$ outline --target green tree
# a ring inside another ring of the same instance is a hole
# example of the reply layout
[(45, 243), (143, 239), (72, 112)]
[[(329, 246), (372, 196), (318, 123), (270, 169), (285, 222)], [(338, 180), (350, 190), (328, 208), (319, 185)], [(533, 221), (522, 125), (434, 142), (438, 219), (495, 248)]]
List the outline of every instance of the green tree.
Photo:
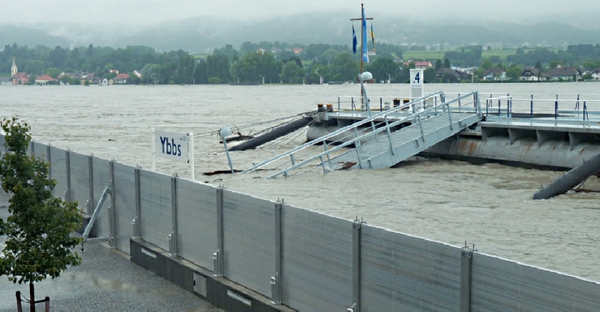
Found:
[(209, 84), (221, 84), (222, 82), (222, 80), (218, 77), (210, 77), (208, 81)]
[(444, 59), (442, 67), (445, 68), (451, 68), (450, 60), (446, 58), (447, 59)]
[(233, 60), (238, 58), (238, 52), (235, 50), (231, 44), (227, 44), (226, 46), (220, 49), (215, 49), (213, 53), (213, 55), (224, 55), (228, 56), (229, 60), (229, 62), (232, 62)]
[(142, 79), (146, 84), (156, 84), (160, 78), (160, 65), (156, 64), (146, 64), (142, 69), (141, 71)]
[(507, 70), (506, 72), (506, 76), (511, 79), (516, 81), (517, 80), (518, 80), (521, 75), (522, 71), (523, 71), (523, 67), (519, 65), (511, 65)]
[(28, 84), (32, 85), (35, 84), (35, 80), (37, 79), (37, 75), (35, 74), (31, 74), (33, 75), (30, 75), (28, 82)]
[(49, 68), (46, 70), (46, 74), (53, 78), (58, 78), (61, 73), (60, 69), (56, 68)]
[(222, 82), (229, 81), (230, 75), (230, 67), (229, 56), (222, 54), (217, 55), (211, 55), (206, 58), (206, 65), (207, 75), (210, 77), (218, 77)]
[(400, 76), (399, 64), (395, 63), (391, 58), (380, 57), (370, 64), (367, 69), (371, 72), (374, 78), (378, 81), (385, 81), (389, 80), (393, 81)]
[(239, 61), (232, 66), (232, 70), (231, 72), (233, 76), (237, 76), (243, 82), (262, 82), (263, 76), (266, 83), (267, 82), (279, 81), (279, 75), (281, 72), (281, 62), (276, 60), (273, 54), (265, 52), (257, 52), (255, 53), (249, 53), (242, 56)]
[(329, 67), (330, 70), (328, 80), (347, 81), (356, 81), (358, 78), (359, 70), (359, 66), (358, 62), (354, 59), (350, 53), (345, 52), (337, 54)]
[(560, 65), (561, 67), (564, 63), (564, 62), (560, 60), (552, 60), (550, 63), (550, 68), (556, 68)]
[(297, 63), (291, 61), (286, 63), (282, 66), (281, 79), (283, 82), (292, 83), (299, 82), (302, 80), (303, 70), (297, 64)]
[(69, 51), (58, 46), (53, 50), (52, 50), (48, 56), (48, 65), (52, 67), (62, 68), (62, 67), (66, 66), (69, 54)]
[(75, 202), (66, 202), (62, 199), (51, 194), (57, 182), (48, 175), (49, 164), (40, 159), (26, 154), (31, 141), (30, 126), (16, 117), (2, 120), (2, 128), (6, 134), (4, 145), (8, 152), (0, 159), (0, 177), (3, 190), (12, 195), (8, 209), (9, 215), (6, 222), (0, 220), (0, 232), (7, 237), (0, 259), (0, 275), (8, 275), (8, 279), (14, 283), (29, 283), (31, 311), (35, 311), (34, 282), (42, 281), (48, 277), (57, 278), (68, 266), (79, 265), (81, 260), (77, 253), (70, 250), (80, 242), (80, 238), (72, 237), (70, 233), (80, 228), (82, 215)]

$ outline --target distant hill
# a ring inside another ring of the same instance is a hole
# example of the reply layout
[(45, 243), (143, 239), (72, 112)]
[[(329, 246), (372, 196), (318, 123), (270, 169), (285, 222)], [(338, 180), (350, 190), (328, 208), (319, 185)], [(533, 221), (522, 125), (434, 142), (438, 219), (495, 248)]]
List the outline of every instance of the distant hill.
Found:
[[(38, 44), (52, 47), (58, 45), (66, 48), (71, 44), (78, 46), (86, 46), (90, 44), (101, 46), (124, 47), (130, 45), (141, 45), (153, 47), (159, 51), (169, 51), (181, 49), (193, 53), (210, 53), (215, 49), (231, 43), (236, 49), (244, 42), (282, 42), (304, 44), (316, 43), (351, 45), (351, 25), (350, 18), (355, 17), (351, 12), (341, 11), (336, 12), (305, 14), (252, 21), (243, 21), (210, 17), (199, 17), (159, 24), (143, 29), (138, 29), (117, 25), (111, 25), (109, 30), (105, 27), (88, 25), (55, 25), (49, 30), (46, 25), (35, 25), (30, 28), (0, 25), (0, 42), (2, 46), (15, 43), (22, 45), (34, 46)], [(524, 45), (563, 48), (571, 44), (597, 44), (600, 40), (600, 30), (553, 22), (542, 22), (526, 25), (496, 21), (490, 22), (465, 22), (458, 19), (449, 19), (442, 22), (408, 20), (392, 17), (375, 17), (373, 23), (376, 41), (400, 45), (439, 45), (447, 47), (453, 47), (471, 44), (516, 47)], [(360, 31), (360, 23), (353, 22), (358, 34)]]
[(15, 43), (20, 46), (27, 46), (32, 48), (38, 45), (53, 47), (57, 46), (68, 47), (70, 43), (69, 40), (63, 37), (51, 35), (46, 31), (41, 29), (36, 29), (28, 27), (20, 27), (9, 25), (0, 25), (0, 42), (2, 50), (7, 45), (11, 45)]

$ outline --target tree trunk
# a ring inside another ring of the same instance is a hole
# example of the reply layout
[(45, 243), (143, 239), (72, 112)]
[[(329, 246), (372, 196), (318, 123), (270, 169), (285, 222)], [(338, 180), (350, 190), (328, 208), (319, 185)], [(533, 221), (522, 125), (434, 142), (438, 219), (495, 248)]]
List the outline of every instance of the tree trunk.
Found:
[(34, 286), (33, 282), (31, 282), (29, 283), (30, 297), (30, 310), (31, 312), (35, 312), (35, 299), (34, 290)]

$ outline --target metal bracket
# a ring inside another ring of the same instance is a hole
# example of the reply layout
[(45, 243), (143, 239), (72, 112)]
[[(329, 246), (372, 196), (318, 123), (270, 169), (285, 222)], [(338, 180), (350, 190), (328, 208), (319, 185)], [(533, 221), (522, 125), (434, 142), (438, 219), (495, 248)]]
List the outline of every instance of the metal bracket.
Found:
[[(108, 185), (105, 188), (101, 196), (101, 198), (95, 207), (94, 212), (89, 222), (86, 227), (82, 236), (83, 237), (82, 244), (82, 252), (83, 250), (83, 243), (87, 241), (92, 241), (88, 238), (91, 230), (108, 195), (112, 195), (112, 191), (111, 189), (112, 185), (112, 181), (109, 181)], [(110, 241), (113, 239), (110, 233), (107, 240)], [(112, 205), (107, 208), (111, 209)]]
[(280, 281), (278, 280), (278, 276), (279, 272), (276, 272), (274, 276), (272, 276), (270, 281), (271, 287), (271, 304), (281, 304), (281, 295), (279, 289), (279, 285)]
[(221, 261), (220, 262), (221, 254), (220, 250), (216, 250), (218, 251), (214, 252), (212, 257), (213, 261), (213, 276), (216, 277), (223, 276)]

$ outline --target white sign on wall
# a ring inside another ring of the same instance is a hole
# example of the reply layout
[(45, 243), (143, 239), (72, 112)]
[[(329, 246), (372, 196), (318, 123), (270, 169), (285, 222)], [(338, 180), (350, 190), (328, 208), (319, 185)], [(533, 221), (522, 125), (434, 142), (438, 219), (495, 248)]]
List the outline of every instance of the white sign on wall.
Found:
[(194, 179), (194, 166), (193, 143), (193, 133), (178, 133), (152, 129), (153, 134), (152, 143), (152, 170), (155, 171), (155, 158), (157, 157), (166, 158), (183, 162), (190, 163), (190, 168), (192, 179)]
[(411, 99), (419, 98), (423, 96), (424, 75), (423, 70), (424, 69), (410, 69), (410, 81)]
[(159, 130), (155, 130), (154, 137), (155, 155), (158, 157), (166, 158), (185, 162), (189, 162), (189, 135), (186, 133), (179, 133), (163, 131)]

